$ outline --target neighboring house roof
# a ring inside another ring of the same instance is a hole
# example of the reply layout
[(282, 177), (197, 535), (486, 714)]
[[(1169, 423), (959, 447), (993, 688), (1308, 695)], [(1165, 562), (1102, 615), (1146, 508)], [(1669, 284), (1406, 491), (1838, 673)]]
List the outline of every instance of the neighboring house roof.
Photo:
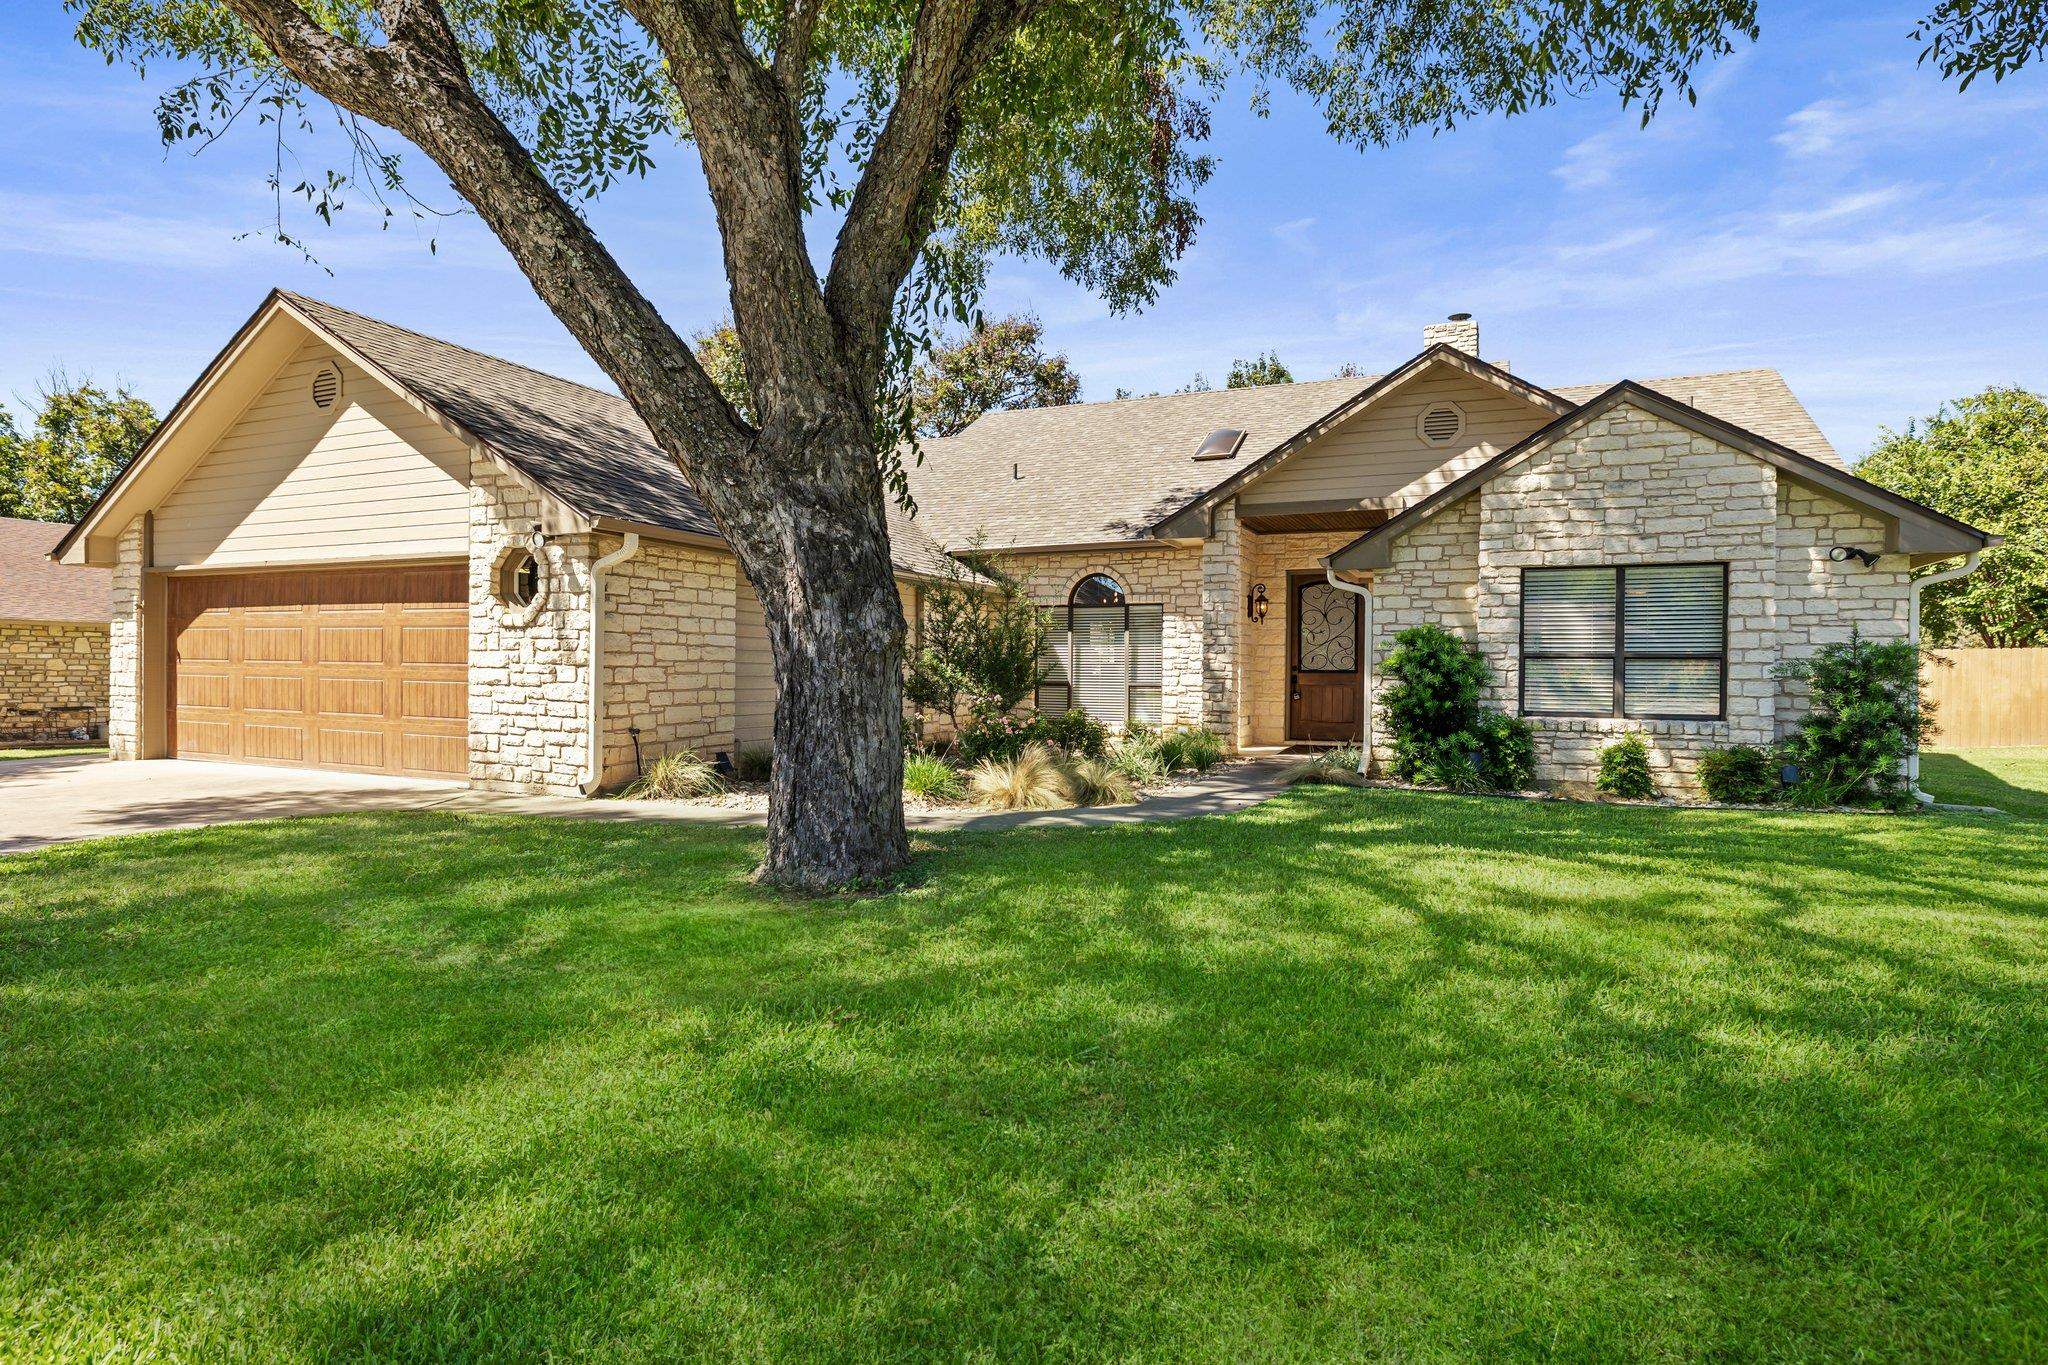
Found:
[(1393, 542), (1495, 477), (1579, 429), (1615, 406), (1627, 404), (1743, 451), (1824, 492), (1879, 514), (1893, 524), (1891, 552), (1936, 558), (1983, 549), (2002, 539), (1844, 471), (1837, 462), (1820, 460), (1632, 380), (1613, 385), (1533, 434), (1433, 491), (1323, 559), (1333, 569), (1355, 571), (1386, 567)]
[[(674, 461), (659, 447), (632, 406), (619, 396), (427, 336), (296, 293), (279, 290), (279, 296), (424, 402), (477, 438), (530, 479), (586, 516), (720, 537), (716, 523)], [(921, 526), (891, 501), (887, 509), (892, 558), (900, 571), (926, 576), (958, 572), (958, 566)]]
[[(910, 477), (924, 519), (948, 548), (959, 549), (979, 536), (989, 548), (1094, 544), (1145, 538), (1176, 514), (1254, 473), (1260, 462), (1289, 451), (1372, 400), (1380, 387), (1439, 359), (1462, 365), (1555, 411), (1565, 411), (1606, 391), (1612, 385), (1586, 385), (1547, 390), (1445, 347), (1431, 347), (1384, 376), (1368, 376), (988, 413), (955, 437), (923, 442), (923, 458)], [(1757, 369), (1639, 381), (1839, 470), (1842, 462), (1776, 370)], [(1248, 433), (1234, 460), (1197, 463), (1191, 456), (1204, 437), (1221, 427)]]
[(111, 619), (112, 574), (106, 569), (58, 565), (49, 558), (51, 550), (70, 528), (68, 524), (0, 517), (0, 621), (57, 622), (107, 624)]

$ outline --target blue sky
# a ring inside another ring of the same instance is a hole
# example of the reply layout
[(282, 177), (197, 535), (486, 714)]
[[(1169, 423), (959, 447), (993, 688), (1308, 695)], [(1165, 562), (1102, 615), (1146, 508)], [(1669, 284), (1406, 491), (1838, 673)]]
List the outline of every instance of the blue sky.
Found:
[[(1672, 106), (1645, 130), (1606, 96), (1366, 153), (1336, 147), (1310, 111), (1283, 100), (1262, 120), (1233, 99), (1216, 110), (1217, 174), (1201, 196), (1205, 223), (1176, 283), (1152, 310), (1119, 317), (1034, 262), (1002, 261), (994, 273), (988, 310), (1033, 309), (1084, 378), (1086, 397), (1178, 386), (1199, 370), (1218, 382), (1233, 358), (1272, 348), (1304, 379), (1348, 361), (1379, 370), (1414, 352), (1423, 323), (1462, 308), (1481, 320), (1484, 352), (1543, 384), (1758, 366), (1780, 368), (1836, 444), (1853, 459), (1879, 432), (1992, 382), (2048, 387), (2048, 70), (1960, 93), (1914, 65), (1913, 6), (1765, 3), (1762, 41), (1703, 73), (1699, 107)], [(53, 367), (127, 382), (160, 406), (172, 402), (272, 285), (283, 285), (578, 379), (603, 382), (476, 221), (459, 217), (427, 231), (346, 212), (335, 230), (300, 222), (331, 274), (266, 241), (268, 140), (253, 129), (197, 157), (157, 144), (148, 85), (74, 46), (58, 0), (12, 0), (0, 33), (0, 393), (15, 407)], [(677, 325), (691, 331), (726, 312), (715, 233), (691, 152), (678, 152), (651, 180), (610, 196), (592, 214), (603, 236)]]

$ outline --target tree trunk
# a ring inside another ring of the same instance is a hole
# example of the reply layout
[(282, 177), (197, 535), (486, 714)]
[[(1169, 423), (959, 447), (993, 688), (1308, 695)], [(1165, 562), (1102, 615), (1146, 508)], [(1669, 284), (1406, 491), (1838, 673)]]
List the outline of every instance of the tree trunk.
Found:
[[(876, 883), (899, 872), (909, 857), (901, 804), (903, 760), (902, 662), (905, 627), (889, 550), (874, 451), (863, 433), (840, 437), (847, 449), (831, 456), (813, 446), (803, 451), (815, 482), (800, 495), (777, 498), (729, 527), (743, 566), (759, 595), (774, 655), (778, 685), (766, 857), (759, 878), (767, 884), (812, 895)], [(777, 464), (786, 453), (764, 448), (758, 454)]]

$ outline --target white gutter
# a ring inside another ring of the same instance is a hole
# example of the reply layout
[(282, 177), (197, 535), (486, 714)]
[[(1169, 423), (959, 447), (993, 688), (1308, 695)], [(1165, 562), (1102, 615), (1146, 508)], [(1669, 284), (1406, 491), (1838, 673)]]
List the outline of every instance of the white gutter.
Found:
[(640, 540), (638, 532), (627, 531), (620, 548), (594, 561), (590, 568), (590, 616), (587, 654), (589, 681), (585, 770), (582, 788), (585, 795), (593, 795), (603, 780), (603, 711), (604, 679), (602, 645), (603, 641), (604, 575), (607, 570), (631, 558), (638, 552)]
[(1362, 668), (1361, 741), (1358, 771), (1361, 777), (1366, 776), (1370, 767), (1372, 747), (1374, 616), (1374, 599), (1370, 588), (1341, 581), (1335, 575), (1334, 570), (1326, 565), (1326, 580), (1333, 587), (1360, 597), (1363, 616), (1362, 630), (1363, 650)]
[[(1981, 552), (1969, 552), (1963, 563), (1956, 567), (1913, 579), (1909, 608), (1908, 641), (1915, 649), (1917, 655), (1921, 634), (1921, 592), (1928, 586), (1960, 578), (1973, 572), (1978, 566)], [(1920, 749), (1917, 743), (1905, 762), (1909, 791), (1922, 804), (1933, 805), (1933, 798), (1918, 787)], [(1915, 700), (1916, 710), (1918, 703), (1918, 683), (1916, 677)]]

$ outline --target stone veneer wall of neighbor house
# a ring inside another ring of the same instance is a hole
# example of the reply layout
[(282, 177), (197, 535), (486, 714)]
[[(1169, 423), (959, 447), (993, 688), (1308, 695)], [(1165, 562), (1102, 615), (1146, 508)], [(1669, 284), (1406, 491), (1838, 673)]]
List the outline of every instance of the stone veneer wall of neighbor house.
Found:
[(1424, 623), (1436, 623), (1476, 645), (1480, 641), (1478, 625), (1479, 597), (1480, 497), (1470, 495), (1396, 541), (1391, 552), (1392, 564), (1372, 575), (1374, 634), (1373, 657), (1375, 764), (1384, 767), (1393, 761), (1382, 698), (1390, 683), (1384, 665), (1399, 632)]
[(1486, 484), (1481, 491), (1479, 639), (1497, 678), (1489, 702), (1511, 712), (1518, 702), (1520, 571), (1525, 567), (1719, 561), (1728, 564), (1727, 643), (1727, 709), (1717, 721), (1531, 718), (1536, 727), (1539, 780), (1589, 782), (1596, 778), (1601, 751), (1622, 733), (1643, 734), (1659, 787), (1673, 792), (1693, 788), (1700, 754), (1735, 743), (1769, 743), (1776, 735), (1779, 564), (1777, 471), (1762, 461), (1624, 403)]
[[(1240, 703), (1238, 709), (1239, 745), (1285, 744), (1293, 606), (1288, 580), (1289, 572), (1324, 573), (1319, 559), (1358, 538), (1358, 530), (1264, 534), (1242, 531), (1244, 568), (1242, 589), (1234, 600), (1235, 619), (1240, 625)], [(1246, 615), (1247, 597), (1252, 585), (1262, 583), (1267, 587), (1268, 614), (1264, 622), (1251, 622)]]
[(530, 609), (513, 608), (498, 597), (495, 587), (498, 565), (543, 518), (541, 500), (527, 486), (494, 465), (479, 459), (473, 466), (470, 493), (470, 650), (468, 691), (471, 786), (484, 790), (572, 795), (580, 791), (585, 757), (588, 696), (587, 655), (591, 535), (558, 536), (549, 541), (543, 558), (544, 590)]
[(68, 738), (81, 729), (95, 738), (103, 732), (108, 720), (109, 664), (109, 626), (83, 622), (0, 622), (0, 742), (41, 742)]
[[(689, 748), (706, 758), (734, 748), (737, 561), (729, 552), (643, 540), (636, 554), (606, 572), (604, 586), (605, 630), (602, 657), (605, 674), (604, 729), (605, 786), (628, 782), (659, 757)], [(620, 537), (603, 536), (595, 549), (599, 557), (620, 547)], [(635, 727), (639, 730), (636, 768)]]
[(1090, 573), (1107, 572), (1123, 585), (1133, 604), (1162, 604), (1162, 718), (1168, 724), (1198, 724), (1204, 721), (1203, 633), (1204, 613), (1203, 582), (1204, 555), (1200, 549), (1162, 545), (1157, 548), (1002, 553), (997, 561), (1020, 582), (1029, 598), (1047, 607), (1064, 607), (1073, 586)]
[(112, 577), (111, 619), (109, 637), (108, 742), (111, 759), (138, 759), (143, 757), (141, 715), (144, 655), (142, 650), (144, 559), (144, 521), (136, 516), (119, 537)]
[[(1873, 640), (1902, 639), (1908, 630), (1911, 592), (1909, 559), (1901, 555), (1885, 555), (1870, 569), (1853, 559), (1838, 564), (1827, 557), (1834, 546), (1845, 545), (1875, 551), (1884, 546), (1887, 527), (1878, 518), (1780, 478), (1777, 493), (1777, 623), (1781, 660), (1804, 659), (1826, 644), (1848, 641), (1853, 631)], [(1803, 683), (1780, 679), (1776, 691), (1776, 727), (1781, 736), (1795, 728), (1807, 709), (1807, 689)]]

